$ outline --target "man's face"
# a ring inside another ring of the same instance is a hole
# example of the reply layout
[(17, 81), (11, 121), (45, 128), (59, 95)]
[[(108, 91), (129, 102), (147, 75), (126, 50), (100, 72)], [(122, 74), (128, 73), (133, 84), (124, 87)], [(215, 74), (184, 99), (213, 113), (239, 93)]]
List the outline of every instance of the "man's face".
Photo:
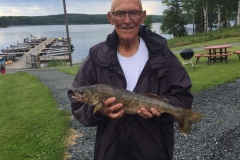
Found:
[(142, 13), (140, 12), (140, 16), (137, 18), (131, 18), (130, 13), (126, 13), (125, 17), (121, 19), (118, 19), (115, 14), (121, 11), (128, 12), (132, 11), (141, 11), (141, 7), (140, 6), (141, 4), (139, 0), (115, 0), (112, 5), (113, 11), (112, 9), (113, 14), (109, 12), (108, 15), (109, 22), (115, 26), (115, 29), (120, 39), (126, 41), (130, 41), (136, 38), (138, 34), (139, 27), (144, 21), (146, 14), (146, 13), (144, 10)]

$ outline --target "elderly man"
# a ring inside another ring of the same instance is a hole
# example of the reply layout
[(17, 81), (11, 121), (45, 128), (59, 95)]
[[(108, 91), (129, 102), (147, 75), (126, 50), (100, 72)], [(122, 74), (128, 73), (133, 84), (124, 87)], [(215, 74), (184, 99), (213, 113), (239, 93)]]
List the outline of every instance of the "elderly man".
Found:
[[(181, 64), (171, 51), (168, 49), (166, 40), (159, 35), (150, 31), (147, 27), (142, 25), (146, 16), (146, 12), (142, 8), (141, 0), (113, 0), (110, 13), (108, 11), (108, 18), (110, 23), (115, 26), (114, 31), (107, 37), (106, 41), (100, 43), (92, 47), (89, 54), (84, 62), (81, 66), (74, 80), (72, 87), (75, 88), (82, 86), (97, 84), (106, 84), (118, 86), (137, 93), (150, 93), (165, 97), (169, 100), (171, 104), (177, 107), (191, 108), (193, 97), (190, 92), (191, 84), (190, 78)], [(152, 108), (150, 112), (143, 107), (134, 115), (129, 115), (125, 114), (121, 104), (111, 105), (115, 100), (114, 96), (103, 102), (103, 107), (95, 114), (93, 114), (93, 107), (76, 101), (72, 98), (73, 92), (69, 90), (68, 95), (71, 101), (72, 111), (77, 120), (86, 126), (97, 126), (94, 159), (99, 160), (164, 160), (173, 158), (174, 132), (173, 124), (174, 118), (168, 114), (158, 112)]]

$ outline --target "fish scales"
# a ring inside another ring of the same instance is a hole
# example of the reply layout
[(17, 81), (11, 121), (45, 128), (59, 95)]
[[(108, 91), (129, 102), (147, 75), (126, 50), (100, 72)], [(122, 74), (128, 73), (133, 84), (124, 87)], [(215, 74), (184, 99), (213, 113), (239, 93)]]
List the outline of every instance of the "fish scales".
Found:
[[(116, 100), (113, 104), (121, 103), (123, 104), (123, 108), (126, 114), (136, 114), (138, 110), (139, 110), (143, 107), (150, 111), (151, 108), (155, 108), (157, 111), (162, 112), (170, 112), (174, 110), (181, 110), (181, 108), (172, 107), (171, 105), (160, 101), (159, 99), (151, 98), (153, 97), (148, 97), (143, 94), (137, 94), (121, 88), (113, 86), (103, 85), (99, 85), (97, 86), (99, 93), (100, 93), (103, 100), (103, 101), (111, 97), (115, 97), (117, 99)], [(165, 107), (162, 106), (166, 105), (165, 106)], [(173, 112), (172, 112), (173, 114), (175, 113)]]
[(148, 96), (132, 92), (119, 87), (101, 84), (97, 84), (95, 85), (77, 88), (72, 89), (75, 95), (74, 98), (78, 101), (94, 106), (94, 113), (102, 107), (102, 103), (106, 100), (112, 97), (116, 98), (114, 104), (121, 103), (123, 104), (123, 107), (124, 113), (131, 114), (137, 114), (137, 111), (144, 107), (149, 111), (152, 108), (156, 109), (157, 111), (170, 114), (174, 116), (176, 120), (183, 135), (187, 135), (190, 132), (192, 123), (196, 123), (201, 121), (203, 116), (202, 114), (193, 111), (188, 109), (173, 106), (166, 101), (166, 99), (154, 95)]

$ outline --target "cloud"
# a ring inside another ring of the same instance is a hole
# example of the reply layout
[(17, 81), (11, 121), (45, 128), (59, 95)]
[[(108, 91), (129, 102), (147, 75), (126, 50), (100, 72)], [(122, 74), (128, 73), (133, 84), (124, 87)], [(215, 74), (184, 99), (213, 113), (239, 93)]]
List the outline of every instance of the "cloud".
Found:
[(63, 4), (61, 0), (56, 1), (52, 0), (47, 0), (49, 1), (44, 0), (40, 1), (22, 0), (23, 1), (15, 0), (2, 0), (6, 2), (1, 3), (0, 8), (0, 16), (33, 16), (40, 15), (38, 16), (44, 15), (59, 14), (63, 13)]
[(111, 1), (93, 1), (90, 0), (89, 2), (80, 2), (76, 1), (72, 2), (71, 1), (67, 2), (66, 7), (67, 5), (67, 12), (70, 13), (77, 13), (94, 14), (107, 14), (107, 13), (110, 9), (111, 5)]
[[(1, 0), (0, 11), (0, 16), (36, 16), (49, 15), (62, 14), (64, 13), (63, 8), (63, 4), (62, 0), (8, 0)], [(66, 5), (67, 13), (75, 13), (96, 14), (105, 14), (110, 10), (111, 4), (111, 0), (64, 0), (66, 1)], [(147, 12), (147, 14), (156, 15), (160, 15), (166, 7), (162, 5), (161, 1), (157, 0), (143, 0), (142, 3), (143, 7)]]
[(144, 10), (146, 10), (147, 15), (162, 15), (162, 13), (166, 8), (167, 10), (167, 7), (163, 5), (160, 1), (148, 1), (144, 0), (146, 1), (142, 1), (142, 5)]

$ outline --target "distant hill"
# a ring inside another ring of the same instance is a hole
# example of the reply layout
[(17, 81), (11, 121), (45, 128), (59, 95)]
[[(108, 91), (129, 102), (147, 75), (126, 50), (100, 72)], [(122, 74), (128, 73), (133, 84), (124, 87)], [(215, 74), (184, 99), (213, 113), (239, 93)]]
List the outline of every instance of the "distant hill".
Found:
[[(59, 14), (59, 15), (39, 16), (6, 16), (0, 17), (0, 26), (4, 26), (21, 25), (54, 25), (65, 24), (64, 15), (65, 14)], [(68, 23), (71, 24), (108, 24), (107, 14), (95, 14), (97, 15), (89, 14), (68, 14)], [(161, 22), (162, 18), (162, 15), (151, 15), (152, 21), (153, 23), (157, 22)]]

